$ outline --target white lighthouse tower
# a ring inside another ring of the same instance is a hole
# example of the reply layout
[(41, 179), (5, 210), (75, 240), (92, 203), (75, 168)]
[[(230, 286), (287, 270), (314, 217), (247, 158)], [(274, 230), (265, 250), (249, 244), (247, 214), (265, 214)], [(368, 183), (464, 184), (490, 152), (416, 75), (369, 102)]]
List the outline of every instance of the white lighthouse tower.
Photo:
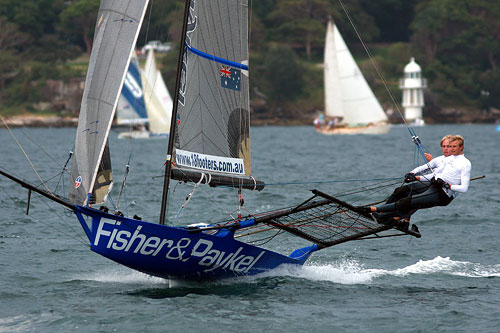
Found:
[(421, 67), (416, 63), (414, 58), (412, 57), (409, 63), (404, 67), (404, 78), (400, 80), (400, 88), (403, 92), (402, 106), (404, 107), (405, 118), (407, 122), (413, 125), (422, 126), (424, 122), (422, 114), (422, 109), (424, 106), (424, 102), (423, 89), (427, 87), (427, 83), (426, 79), (423, 79), (421, 73)]

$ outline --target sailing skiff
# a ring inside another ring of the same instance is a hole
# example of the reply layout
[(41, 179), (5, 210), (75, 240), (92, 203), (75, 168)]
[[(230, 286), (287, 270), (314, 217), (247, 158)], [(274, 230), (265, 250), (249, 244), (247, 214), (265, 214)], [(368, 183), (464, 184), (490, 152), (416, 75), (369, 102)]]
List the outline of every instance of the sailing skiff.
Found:
[[(198, 223), (181, 227), (166, 225), (166, 209), (171, 179), (213, 186), (229, 186), (239, 190), (263, 190), (265, 183), (254, 178), (251, 172), (249, 123), (248, 0), (186, 1), (170, 135), (168, 144), (159, 223), (143, 221), (138, 217), (130, 218), (116, 211), (111, 211), (104, 205), (113, 181), (108, 136), (118, 100), (141, 24), (148, 4), (147, 0), (112, 1), (102, 0), (98, 15), (92, 51), (83, 95), (70, 176), (69, 198), (65, 198), (24, 181), (3, 170), (0, 173), (28, 189), (29, 193), (35, 192), (66, 207), (75, 214), (89, 240), (91, 250), (118, 263), (150, 275), (169, 279), (206, 280), (261, 273), (284, 264), (301, 265), (316, 251), (352, 240), (377, 237), (386, 231), (421, 237), (416, 229), (398, 230), (391, 225), (377, 223), (371, 216), (345, 202), (315, 189), (311, 196), (298, 205), (256, 215), (241, 216), (216, 223)], [(286, 255), (245, 241), (244, 235), (261, 226), (279, 233), (285, 233), (309, 241), (310, 245), (292, 249)]]

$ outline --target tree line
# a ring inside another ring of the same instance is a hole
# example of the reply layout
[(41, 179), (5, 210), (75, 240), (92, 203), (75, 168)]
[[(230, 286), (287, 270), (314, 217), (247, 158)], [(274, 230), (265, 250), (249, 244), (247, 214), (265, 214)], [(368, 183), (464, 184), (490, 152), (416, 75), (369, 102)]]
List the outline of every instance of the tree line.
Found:
[[(390, 98), (372, 64), (376, 64), (394, 95), (399, 96), (398, 81), (410, 57), (415, 57), (428, 81), (425, 115), (431, 115), (447, 108), (462, 109), (477, 113), (490, 113), (500, 108), (500, 2), (481, 0), (279, 0), (250, 1), (250, 40), (251, 92), (252, 108), (257, 118), (306, 118), (323, 109), (323, 84), (322, 67), (324, 42), (328, 17), (333, 18), (366, 78), (385, 108), (393, 108)], [(0, 113), (11, 114), (25, 111), (38, 112), (37, 103), (50, 102), (46, 93), (48, 80), (67, 81), (76, 78), (84, 78), (100, 0), (0, 0)], [(138, 41), (138, 48), (150, 40), (170, 41), (178, 50), (184, 6), (184, 0), (155, 0), (148, 10)], [(162, 73), (171, 92), (175, 84), (177, 54), (175, 50), (161, 57)], [(374, 57), (369, 59), (357, 35), (356, 30)]]

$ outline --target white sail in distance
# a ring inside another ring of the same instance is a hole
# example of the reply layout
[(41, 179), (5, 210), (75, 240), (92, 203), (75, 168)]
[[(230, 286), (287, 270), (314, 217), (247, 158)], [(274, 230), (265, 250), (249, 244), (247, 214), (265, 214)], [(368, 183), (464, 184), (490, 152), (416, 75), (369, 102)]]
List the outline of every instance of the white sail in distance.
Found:
[(125, 79), (121, 92), (117, 107), (116, 116), (116, 121), (118, 125), (136, 125), (148, 123), (148, 120), (144, 98), (143, 87), (141, 76), (142, 69), (140, 68), (137, 56), (133, 54)]
[(325, 44), (324, 63), (325, 99), (325, 114), (329, 117), (343, 117), (342, 123), (349, 125), (359, 125), (387, 121), (387, 117), (377, 99), (369, 86), (346, 45), (336, 25), (329, 19)]
[(157, 69), (154, 56), (154, 52), (151, 48), (148, 52), (147, 58), (144, 69), (141, 73), (144, 90), (144, 94), (147, 112), (149, 120), (149, 128), (150, 132), (156, 134), (165, 133), (169, 133), (170, 129), (171, 117), (173, 102), (168, 90), (159, 70)]

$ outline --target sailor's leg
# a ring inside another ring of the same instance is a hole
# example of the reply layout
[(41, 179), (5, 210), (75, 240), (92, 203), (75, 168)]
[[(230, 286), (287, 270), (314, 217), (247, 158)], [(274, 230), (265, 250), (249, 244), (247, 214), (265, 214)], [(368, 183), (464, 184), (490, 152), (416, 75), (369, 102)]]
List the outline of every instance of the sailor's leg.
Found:
[(400, 199), (405, 197), (409, 195), (411, 189), (409, 185), (402, 185), (404, 186), (397, 187), (393, 192), (387, 199), (385, 203), (387, 204), (395, 202)]
[[(404, 197), (401, 197), (397, 200), (393, 202), (387, 202), (384, 204), (376, 206), (376, 212), (391, 212), (396, 211), (400, 212), (407, 213), (412, 209), (419, 209), (417, 208), (413, 208), (413, 199), (422, 196), (422, 198), (425, 198), (436, 191), (435, 187), (428, 182), (415, 182), (408, 185), (400, 187), (393, 193), (393, 197), (402, 195), (404, 192), (408, 195)], [(414, 203), (417, 205), (424, 204), (425, 200), (423, 199)], [(434, 199), (429, 198), (430, 201)]]
[(394, 203), (388, 203), (375, 206), (376, 210), (374, 211), (378, 212), (382, 212), (385, 213), (389, 212), (393, 212), (397, 211), (396, 206), (396, 202), (392, 202)]
[(394, 191), (387, 199), (385, 203), (392, 203), (397, 201), (410, 195), (417, 194), (424, 192), (430, 186), (430, 182), (425, 182), (418, 181), (408, 184), (404, 185), (397, 188)]
[(438, 186), (431, 185), (425, 192), (412, 196), (410, 202), (400, 202), (400, 209), (407, 209), (411, 210), (418, 209), (430, 208), (436, 206), (445, 204), (442, 202), (443, 196), (443, 190)]

